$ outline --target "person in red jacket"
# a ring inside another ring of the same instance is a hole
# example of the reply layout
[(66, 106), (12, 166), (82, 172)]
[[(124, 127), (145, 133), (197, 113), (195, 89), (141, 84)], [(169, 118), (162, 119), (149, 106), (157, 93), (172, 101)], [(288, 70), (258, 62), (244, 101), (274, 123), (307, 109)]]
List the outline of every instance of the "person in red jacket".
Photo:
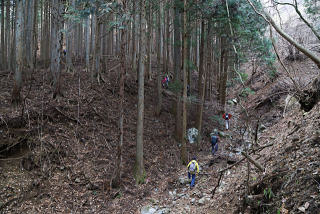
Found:
[(226, 124), (226, 130), (230, 129), (229, 128), (229, 119), (231, 119), (232, 115), (228, 113), (224, 113), (222, 117), (223, 117), (224, 120), (225, 118)]

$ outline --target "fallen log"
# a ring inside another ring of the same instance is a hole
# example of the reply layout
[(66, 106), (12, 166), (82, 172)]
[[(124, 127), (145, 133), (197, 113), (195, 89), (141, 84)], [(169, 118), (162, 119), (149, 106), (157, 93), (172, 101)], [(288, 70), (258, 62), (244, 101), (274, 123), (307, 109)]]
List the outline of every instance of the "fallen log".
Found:
[(264, 167), (259, 164), (261, 163), (259, 163), (255, 160), (249, 155), (244, 152), (242, 152), (240, 153), (244, 156), (253, 164), (261, 171), (264, 172), (265, 171)]

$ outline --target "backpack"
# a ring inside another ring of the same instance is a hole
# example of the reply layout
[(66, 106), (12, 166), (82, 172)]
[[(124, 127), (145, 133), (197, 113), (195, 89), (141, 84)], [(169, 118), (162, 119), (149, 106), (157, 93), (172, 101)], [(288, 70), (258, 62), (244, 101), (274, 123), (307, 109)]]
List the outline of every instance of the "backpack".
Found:
[(189, 171), (191, 174), (195, 174), (196, 172), (196, 162), (194, 161), (193, 160), (189, 167)]
[(218, 141), (218, 137), (216, 136), (212, 136), (211, 138), (211, 142), (214, 146)]

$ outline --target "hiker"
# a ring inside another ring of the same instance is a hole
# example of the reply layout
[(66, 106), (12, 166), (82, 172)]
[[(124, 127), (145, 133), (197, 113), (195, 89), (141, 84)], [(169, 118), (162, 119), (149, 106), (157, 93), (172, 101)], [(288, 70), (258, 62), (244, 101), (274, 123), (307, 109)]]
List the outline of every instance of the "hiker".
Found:
[(224, 113), (222, 117), (223, 117), (224, 120), (225, 118), (226, 124), (226, 130), (230, 129), (229, 128), (229, 119), (231, 119), (232, 115), (228, 113)]
[(190, 94), (190, 87), (191, 86), (187, 85), (187, 95), (189, 98)]
[(217, 135), (215, 134), (211, 136), (212, 151), (212, 155), (214, 155), (218, 150), (218, 143), (219, 139)]
[(190, 188), (193, 188), (195, 185), (196, 174), (199, 173), (199, 166), (196, 160), (196, 156), (195, 158), (194, 156), (187, 166), (188, 170), (188, 178), (190, 178), (188, 179), (193, 178), (191, 179)]
[(169, 78), (167, 74), (162, 81), (162, 87), (164, 88), (168, 88)]

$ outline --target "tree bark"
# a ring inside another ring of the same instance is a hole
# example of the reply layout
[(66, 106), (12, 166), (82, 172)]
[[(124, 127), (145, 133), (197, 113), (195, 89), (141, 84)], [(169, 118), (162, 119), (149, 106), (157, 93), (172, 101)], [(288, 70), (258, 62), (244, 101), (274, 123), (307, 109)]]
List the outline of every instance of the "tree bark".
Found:
[[(168, 73), (169, 67), (171, 62), (170, 53), (170, 37), (171, 39), (170, 32), (170, 8), (168, 7), (166, 11), (166, 53), (167, 51), (166, 56), (166, 58), (165, 71), (163, 72)], [(167, 4), (170, 4), (171, 2), (171, 0), (167, 0)]]
[(85, 43), (86, 49), (86, 68), (88, 72), (90, 69), (90, 17), (89, 15), (86, 19), (86, 45)]
[(100, 18), (98, 18), (99, 15), (97, 9), (99, 8), (99, 4), (98, 2), (96, 6), (96, 10), (94, 13), (93, 19), (94, 19), (95, 26), (94, 33), (95, 31), (94, 39), (95, 43), (93, 51), (92, 70), (92, 80), (94, 80), (94, 78), (97, 78), (98, 82), (100, 82), (101, 74), (101, 67), (100, 60), (101, 62), (100, 47), (100, 42), (101, 40), (99, 34), (100, 36), (100, 28), (101, 24), (100, 22)]
[(49, 4), (48, 0), (45, 0), (44, 3), (44, 19), (42, 29), (41, 43), (40, 52), (40, 57), (42, 62), (43, 60), (44, 64), (44, 65), (46, 69), (49, 65), (50, 57), (49, 47), (50, 49), (50, 39), (51, 41), (50, 34), (50, 25), (49, 8)]
[[(124, 135), (123, 131), (124, 109), (124, 85), (126, 69), (125, 52), (127, 51), (125, 50), (126, 44), (126, 40), (122, 39), (120, 51), (120, 61), (121, 65), (119, 87), (120, 87), (119, 92), (120, 97), (119, 104), (119, 142), (117, 152), (116, 166), (114, 174), (115, 174), (115, 178), (112, 181), (112, 186), (115, 187), (119, 187), (121, 183), (122, 160), (123, 140), (123, 135)], [(126, 0), (122, 0), (122, 9), (124, 13), (126, 12), (126, 8), (127, 4)], [(121, 30), (121, 37), (124, 38), (126, 32), (125, 28)], [(122, 24), (123, 26), (127, 24), (128, 23), (124, 22)]]
[(137, 130), (137, 141), (136, 156), (135, 171), (135, 175), (136, 183), (140, 184), (144, 183), (146, 174), (145, 171), (143, 157), (143, 138), (144, 116), (144, 86), (145, 52), (146, 54), (145, 45), (146, 38), (145, 21), (145, 0), (140, 0), (140, 30), (139, 53), (139, 63), (138, 94), (138, 107)]
[[(72, 72), (74, 70), (72, 60), (73, 45), (72, 44), (72, 36), (74, 29), (73, 25), (72, 20), (68, 20), (67, 23), (66, 28), (66, 62), (67, 70), (68, 72)], [(72, 0), (72, 4), (74, 5), (75, 1), (76, 0)]]
[(181, 0), (173, 0), (175, 1), (174, 4), (174, 73), (175, 79), (180, 81), (180, 75), (179, 75), (181, 68), (181, 26), (180, 8), (179, 1)]
[(0, 70), (3, 69), (5, 69), (6, 59), (5, 36), (5, 26), (4, 22), (5, 18), (5, 9), (4, 4), (5, 6), (4, 0), (1, 0), (1, 43), (0, 48), (1, 52), (0, 53)]
[(220, 103), (222, 108), (224, 109), (226, 100), (226, 85), (228, 77), (228, 52), (227, 45), (225, 41), (225, 38), (223, 38), (224, 41), (222, 42), (224, 45), (222, 57), (221, 66), (222, 70), (220, 86)]
[(162, 41), (163, 39), (163, 72), (165, 75), (168, 71), (167, 66), (168, 68), (167, 61), (167, 45), (169, 37), (165, 37), (167, 36), (167, 29), (168, 23), (166, 23), (166, 16), (168, 16), (168, 9), (166, 7), (166, 1), (164, 1), (163, 6), (164, 10), (163, 8), (163, 35)]
[(162, 98), (161, 73), (161, 50), (160, 52), (161, 46), (161, 24), (160, 19), (161, 15), (160, 10), (160, 1), (158, 4), (157, 24), (157, 63), (157, 97), (156, 116), (159, 116), (161, 112), (162, 104)]
[(51, 31), (51, 62), (50, 67), (53, 83), (53, 98), (55, 98), (62, 95), (61, 88), (61, 55), (62, 51), (63, 35), (61, 30), (62, 26), (62, 17), (61, 17), (63, 9), (63, 5), (60, 0), (52, 0), (52, 11), (51, 16), (52, 14), (51, 20), (52, 18)]
[(146, 73), (146, 78), (147, 80), (151, 80), (151, 36), (152, 32), (151, 27), (152, 23), (151, 25), (151, 2), (148, 2), (147, 13), (147, 38), (146, 43), (147, 41), (146, 47), (147, 51), (146, 49), (147, 55), (146, 70), (145, 75)]
[(176, 90), (177, 98), (176, 106), (175, 107), (176, 113), (175, 134), (176, 138), (178, 142), (181, 142), (181, 136), (182, 136), (181, 132), (182, 126), (181, 128), (182, 122), (182, 116), (181, 95), (181, 91), (180, 87), (181, 77), (180, 72), (181, 74), (181, 23), (180, 4), (180, 0), (174, 0), (174, 53), (174, 73), (175, 83), (179, 84), (179, 85)]
[(15, 34), (16, 40), (15, 48), (16, 56), (16, 63), (14, 81), (14, 85), (12, 93), (12, 103), (17, 104), (21, 102), (21, 97), (20, 92), (22, 87), (22, 83), (23, 63), (23, 31), (24, 27), (23, 5), (25, 2), (25, 0), (17, 0), (16, 3), (16, 30)]
[[(132, 63), (132, 69), (134, 73), (137, 73), (137, 66), (136, 62), (137, 64), (136, 53), (136, 2), (137, 1), (133, 0), (133, 14), (132, 31), (132, 60), (131, 65)], [(137, 78), (138, 80), (138, 76), (137, 74)]]
[(4, 65), (4, 69), (7, 69), (11, 63), (11, 59), (9, 55), (10, 51), (9, 50), (11, 42), (11, 37), (10, 30), (11, 32), (10, 19), (10, 0), (7, 0), (6, 9), (6, 16), (5, 37), (4, 57), (5, 57)]
[(34, 17), (33, 26), (33, 53), (32, 60), (33, 66), (32, 66), (34, 70), (36, 67), (37, 58), (38, 44), (38, 17), (37, 19), (38, 11), (38, 0), (34, 0), (34, 12), (33, 19)]
[(29, 69), (33, 69), (33, 61), (34, 63), (33, 57), (34, 53), (33, 49), (34, 47), (33, 43), (34, 35), (33, 37), (34, 31), (34, 11), (34, 0), (28, 0), (26, 5), (26, 9), (27, 13), (26, 13), (25, 34), (26, 55), (26, 59), (27, 63), (26, 64)]
[(199, 101), (198, 108), (198, 112), (197, 121), (196, 125), (199, 133), (198, 138), (198, 143), (201, 142), (201, 136), (202, 122), (203, 106), (205, 90), (206, 76), (206, 74), (204, 70), (204, 61), (205, 53), (204, 55), (205, 43), (207, 40), (203, 37), (205, 37), (205, 29), (206, 27), (205, 22), (206, 21), (202, 20), (201, 25), (200, 54), (199, 74), (198, 85), (198, 91), (199, 89), (198, 96), (198, 103)]
[(187, 37), (188, 39), (187, 32), (187, 0), (184, 0), (184, 5), (183, 20), (184, 18), (183, 29), (184, 34), (183, 37), (183, 57), (184, 55), (183, 62), (183, 93), (182, 114), (182, 122), (181, 151), (181, 158), (182, 164), (186, 165), (187, 163), (187, 157), (186, 138), (187, 118), (187, 65), (187, 46), (188, 48), (187, 42), (188, 44)]

